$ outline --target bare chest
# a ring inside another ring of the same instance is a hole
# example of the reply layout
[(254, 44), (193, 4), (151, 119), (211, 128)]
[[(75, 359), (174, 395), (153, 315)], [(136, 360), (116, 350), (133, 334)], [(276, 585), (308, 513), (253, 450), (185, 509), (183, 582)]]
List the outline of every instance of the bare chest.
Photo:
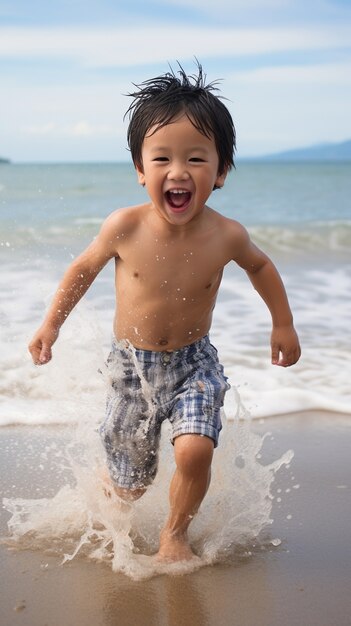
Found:
[(210, 292), (218, 287), (218, 283), (222, 274), (223, 264), (221, 259), (212, 246), (192, 246), (186, 245), (176, 246), (171, 243), (163, 243), (157, 241), (137, 244), (116, 262), (117, 279), (133, 284), (136, 289), (138, 285), (142, 289), (153, 290), (173, 297), (177, 299), (181, 297), (185, 299), (202, 292)]

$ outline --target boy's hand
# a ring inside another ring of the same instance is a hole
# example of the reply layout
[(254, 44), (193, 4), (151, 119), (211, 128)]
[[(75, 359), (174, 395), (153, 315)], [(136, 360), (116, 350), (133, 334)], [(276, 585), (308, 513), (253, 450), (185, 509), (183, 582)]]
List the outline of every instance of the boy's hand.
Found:
[(41, 327), (34, 336), (28, 347), (30, 354), (31, 352), (32, 359), (35, 365), (42, 365), (47, 363), (51, 360), (52, 356), (51, 348), (58, 336), (59, 332), (58, 328), (53, 328)]
[(281, 327), (274, 327), (272, 331), (271, 338), (272, 364), (287, 367), (296, 363), (299, 359), (301, 354), (301, 350), (298, 337), (293, 325)]

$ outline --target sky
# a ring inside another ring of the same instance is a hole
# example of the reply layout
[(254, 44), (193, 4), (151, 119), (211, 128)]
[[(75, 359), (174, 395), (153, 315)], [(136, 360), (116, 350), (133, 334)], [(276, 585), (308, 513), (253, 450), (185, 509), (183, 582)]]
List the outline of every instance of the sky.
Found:
[(189, 74), (196, 72), (195, 57), (200, 61), (209, 81), (221, 79), (220, 89), (237, 127), (237, 158), (274, 153), (292, 148), (351, 139), (351, 1), (347, 0), (132, 0), (125, 2), (114, 0), (0, 0), (0, 156), (9, 158), (14, 162), (130, 161), (126, 140), (127, 121), (122, 118), (130, 103), (129, 93), (142, 81), (177, 68), (178, 60)]

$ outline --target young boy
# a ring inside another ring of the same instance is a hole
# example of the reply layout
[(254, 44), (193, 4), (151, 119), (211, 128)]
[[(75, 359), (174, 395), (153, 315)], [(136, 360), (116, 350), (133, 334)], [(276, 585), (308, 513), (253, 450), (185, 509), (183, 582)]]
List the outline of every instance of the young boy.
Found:
[(208, 334), (224, 267), (232, 260), (243, 268), (270, 311), (272, 319), (271, 349), (273, 365), (291, 366), (300, 358), (300, 348), (284, 286), (271, 260), (252, 243), (245, 228), (235, 221), (222, 216), (205, 204), (212, 191), (223, 186), (228, 172), (234, 164), (235, 130), (229, 111), (215, 94), (214, 84), (205, 85), (200, 64), (197, 77), (187, 77), (181, 67), (177, 75), (172, 72), (140, 84), (129, 109), (128, 142), (140, 184), (146, 187), (150, 200), (145, 204), (117, 210), (106, 219), (97, 237), (66, 271), (43, 323), (28, 346), (34, 362), (38, 366), (51, 360), (51, 349), (58, 336), (60, 327), (110, 258), (115, 260), (115, 283), (117, 302), (114, 324), (115, 339), (108, 362), (113, 378), (108, 396), (106, 416), (101, 428), (110, 476), (116, 493), (125, 501), (140, 498), (156, 474), (161, 425), (166, 417), (171, 421), (176, 468), (170, 487), (170, 514), (160, 536), (159, 559), (169, 561), (189, 559), (194, 556), (187, 538), (187, 530), (209, 487), (211, 462), (221, 428), (220, 411), (228, 385), (214, 347), (209, 342)]

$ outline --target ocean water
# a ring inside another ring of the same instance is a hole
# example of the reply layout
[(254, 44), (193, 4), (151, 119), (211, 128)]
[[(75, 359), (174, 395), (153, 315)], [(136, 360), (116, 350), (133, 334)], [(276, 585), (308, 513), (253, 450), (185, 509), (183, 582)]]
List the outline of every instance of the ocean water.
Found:
[[(301, 361), (292, 368), (284, 369), (271, 366), (269, 345), (270, 323), (269, 314), (244, 273), (233, 264), (226, 268), (215, 312), (211, 338), (217, 346), (231, 383), (237, 387), (241, 400), (253, 418), (312, 409), (351, 412), (351, 388), (349, 382), (351, 367), (350, 299), (351, 273), (351, 163), (271, 163), (239, 162), (237, 170), (231, 173), (224, 188), (213, 193), (208, 203), (217, 210), (242, 222), (249, 230), (254, 241), (271, 256), (281, 272), (287, 289), (303, 351)], [(112, 263), (99, 275), (91, 289), (63, 327), (51, 364), (37, 369), (31, 363), (26, 345), (42, 319), (49, 301), (66, 266), (95, 236), (104, 218), (116, 208), (138, 203), (146, 199), (145, 191), (137, 184), (133, 167), (128, 164), (70, 165), (13, 165), (0, 167), (0, 257), (1, 261), (0, 346), (0, 425), (74, 422), (81, 419), (84, 403), (96, 407), (98, 419), (103, 408), (104, 379), (96, 373), (104, 363), (110, 345), (114, 303)], [(228, 420), (236, 414), (235, 399), (228, 393), (226, 407)]]
[[(266, 163), (240, 162), (223, 189), (212, 194), (209, 205), (246, 225), (254, 241), (272, 257), (284, 279), (302, 346), (302, 358), (296, 366), (286, 369), (270, 365), (270, 315), (243, 272), (233, 264), (226, 268), (215, 311), (211, 335), (232, 385), (225, 402), (225, 427), (215, 456), (212, 485), (200, 512), (192, 524), (190, 536), (200, 560), (185, 567), (163, 568), (141, 555), (157, 551), (158, 535), (167, 511), (167, 489), (174, 466), (173, 453), (164, 428), (158, 477), (145, 496), (129, 508), (105, 497), (99, 472), (104, 462), (102, 447), (96, 429), (103, 416), (107, 377), (104, 365), (111, 343), (114, 300), (112, 263), (107, 266), (62, 328), (52, 362), (40, 368), (33, 366), (26, 346), (41, 321), (63, 271), (96, 234), (102, 221), (112, 210), (147, 200), (145, 191), (138, 186), (133, 168), (127, 164), (53, 165), (22, 165), (0, 166), (0, 263), (0, 426), (66, 424), (72, 427), (69, 444), (58, 454), (55, 442), (46, 444), (42, 436), (36, 445), (34, 434), (27, 436), (32, 456), (21, 461), (44, 470), (49, 458), (59, 472), (68, 468), (70, 475), (55, 496), (25, 499), (17, 497), (16, 490), (3, 501), (9, 515), (9, 541), (13, 547), (48, 549), (66, 562), (81, 555), (111, 564), (113, 569), (140, 580), (161, 573), (184, 573), (202, 565), (228, 561), (237, 553), (241, 558), (280, 545), (281, 538), (262, 534), (272, 522), (272, 503), (283, 495), (275, 487), (276, 474), (289, 467), (294, 453), (290, 450), (270, 462), (262, 463), (265, 440), (271, 433), (260, 436), (253, 432), (249, 422), (271, 416), (311, 410), (351, 413), (351, 390), (349, 379), (351, 368), (351, 163), (326, 164)], [(15, 440), (8, 450), (9, 457), (16, 454)], [(289, 487), (298, 488), (289, 474)]]

